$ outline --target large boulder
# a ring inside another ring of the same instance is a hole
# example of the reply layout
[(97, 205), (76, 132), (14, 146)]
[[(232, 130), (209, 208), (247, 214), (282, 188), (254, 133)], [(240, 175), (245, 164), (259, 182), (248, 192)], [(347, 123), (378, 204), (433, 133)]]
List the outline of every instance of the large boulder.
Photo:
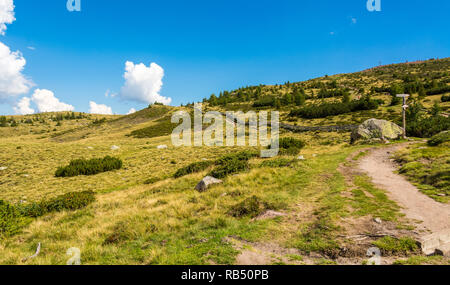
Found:
[(397, 125), (391, 122), (385, 120), (373, 119), (369, 119), (362, 124), (355, 130), (353, 132), (351, 136), (351, 143), (354, 143), (359, 140), (366, 141), (370, 141), (379, 140), (381, 141), (392, 140), (400, 139), (403, 133), (403, 129)]
[(201, 180), (195, 188), (195, 190), (199, 191), (200, 192), (205, 192), (210, 186), (214, 184), (218, 184), (223, 183), (223, 181), (210, 176), (207, 176)]

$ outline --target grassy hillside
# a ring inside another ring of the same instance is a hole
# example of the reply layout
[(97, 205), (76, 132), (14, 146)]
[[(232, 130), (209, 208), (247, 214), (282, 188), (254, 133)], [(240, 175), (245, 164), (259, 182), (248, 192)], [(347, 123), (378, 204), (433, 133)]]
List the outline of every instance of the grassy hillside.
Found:
[[(260, 262), (267, 264), (360, 264), (367, 262), (366, 250), (375, 244), (382, 249), (386, 264), (399, 263), (449, 264), (449, 259), (439, 257), (429, 258), (421, 255), (413, 241), (417, 236), (412, 222), (404, 218), (395, 202), (389, 200), (385, 192), (375, 187), (366, 176), (351, 170), (367, 146), (351, 146), (349, 132), (317, 132), (291, 133), (282, 129), (281, 136), (299, 139), (305, 143), (299, 154), (305, 161), (288, 152), (271, 160), (247, 156), (242, 167), (230, 166), (234, 171), (223, 178), (224, 183), (215, 186), (204, 193), (195, 192), (194, 187), (205, 175), (227, 163), (241, 163), (225, 155), (235, 156), (243, 151), (259, 151), (258, 147), (225, 147), (173, 147), (170, 138), (170, 115), (177, 110), (191, 111), (190, 107), (172, 107), (153, 105), (132, 115), (124, 116), (103, 116), (77, 113), (43, 114), (24, 116), (7, 116), (0, 121), (0, 207), (12, 215), (0, 215), (0, 264), (66, 264), (66, 250), (74, 246), (81, 249), (82, 264), (234, 264), (256, 255)], [(450, 93), (446, 88), (450, 82), (450, 59), (381, 67), (357, 73), (328, 76), (303, 82), (272, 86), (262, 86), (243, 88), (205, 100), (206, 110), (261, 110), (280, 109), (283, 122), (305, 126), (355, 124), (372, 117), (399, 120), (401, 107), (392, 102), (391, 91), (413, 91), (413, 98), (422, 104), (419, 115), (429, 119), (437, 116), (446, 120), (450, 102), (440, 102), (439, 114), (433, 114), (433, 104)], [(360, 98), (376, 102), (376, 108), (320, 118), (306, 119), (292, 115), (291, 111), (336, 101), (346, 104)], [(79, 159), (88, 160), (96, 175), (67, 177), (56, 177), (55, 171)], [(432, 153), (416, 151), (402, 156), (406, 164), (425, 155), (431, 160), (438, 159), (440, 167), (449, 164), (445, 146), (436, 146)], [(73, 206), (65, 204), (66, 197), (91, 191), (96, 196)], [(96, 170), (96, 162), (108, 156), (121, 160), (120, 167), (102, 167)], [(448, 193), (447, 184), (440, 184), (427, 193), (448, 204), (448, 198), (436, 194)], [(42, 251), (36, 258), (21, 261), (33, 254), (38, 243), (42, 244)], [(377, 236), (378, 231), (390, 232), (394, 239)], [(183, 170), (194, 162), (201, 166), (192, 171)], [(270, 217), (263, 216), (266, 210), (276, 211), (277, 215)], [(32, 215), (43, 206), (49, 211)], [(367, 234), (366, 238), (357, 240), (352, 237)], [(373, 218), (381, 218), (382, 224), (373, 223)], [(410, 171), (411, 179), (416, 179), (419, 175)], [(158, 149), (158, 145), (167, 145), (168, 149)], [(428, 183), (416, 180), (423, 185)]]

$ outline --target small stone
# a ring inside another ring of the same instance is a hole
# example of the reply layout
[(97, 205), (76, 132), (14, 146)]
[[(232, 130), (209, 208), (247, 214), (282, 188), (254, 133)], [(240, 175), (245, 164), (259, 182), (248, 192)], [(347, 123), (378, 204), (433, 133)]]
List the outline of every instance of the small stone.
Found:
[(200, 192), (205, 192), (209, 187), (210, 186), (214, 184), (218, 184), (223, 183), (223, 181), (210, 176), (208, 176), (204, 178), (199, 182), (195, 188), (195, 190), (196, 190)]
[(3, 171), (8, 169), (8, 167), (0, 167), (0, 171)]
[(317, 157), (317, 154), (314, 154), (311, 156), (316, 157)]
[(93, 147), (89, 147), (91, 146), (87, 147), (87, 149), (92, 150), (93, 150)]
[(297, 159), (300, 160), (305, 160), (305, 158), (302, 154), (301, 156), (298, 156)]
[(374, 221), (375, 222), (379, 224), (382, 224), (382, 220), (379, 218), (375, 218)]
[(115, 145), (114, 144), (111, 148), (111, 150), (116, 150), (120, 149), (120, 147)]
[(157, 146), (157, 149), (167, 149), (168, 148), (167, 145), (161, 145)]

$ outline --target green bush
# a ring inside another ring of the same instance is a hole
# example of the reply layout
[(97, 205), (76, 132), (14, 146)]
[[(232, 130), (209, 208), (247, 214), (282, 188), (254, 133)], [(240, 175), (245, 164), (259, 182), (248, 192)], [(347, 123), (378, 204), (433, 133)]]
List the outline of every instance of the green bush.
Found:
[(441, 102), (450, 102), (450, 95), (445, 95), (441, 97)]
[(269, 204), (263, 201), (259, 198), (257, 196), (253, 196), (249, 198), (248, 198), (241, 202), (231, 207), (227, 214), (233, 217), (239, 218), (240, 217), (248, 216), (252, 218), (256, 217), (268, 210), (272, 208)]
[(254, 103), (253, 106), (255, 108), (272, 107), (276, 106), (275, 105), (275, 97), (271, 96), (266, 96), (268, 97), (264, 97)]
[(422, 116), (413, 121), (408, 121), (407, 126), (407, 132), (408, 136), (424, 138), (428, 138), (440, 133), (444, 131), (450, 130), (450, 118), (442, 116), (422, 117)]
[[(280, 138), (279, 142), (280, 154), (283, 155), (289, 155), (294, 156), (300, 153), (301, 149), (305, 147), (305, 143), (302, 141), (294, 138), (288, 137), (284, 138)], [(271, 148), (271, 146), (268, 147)]]
[(235, 158), (235, 159), (228, 160), (224, 163), (222, 163), (219, 165), (208, 174), (208, 176), (211, 176), (215, 178), (220, 179), (227, 177), (228, 175), (237, 173), (248, 170), (249, 169), (249, 165), (248, 160), (240, 160)]
[(432, 89), (427, 91), (426, 93), (428, 96), (435, 95), (444, 94), (450, 92), (450, 86), (444, 86), (435, 88)]
[(102, 159), (89, 159), (91, 160), (80, 159), (71, 161), (69, 165), (65, 167), (59, 167), (55, 173), (55, 177), (72, 177), (82, 175), (94, 175), (100, 173), (114, 170), (121, 169), (123, 164), (121, 160), (117, 158), (107, 156)]
[(21, 214), (20, 210), (6, 202), (0, 199), (0, 238), (7, 237), (11, 236), (20, 232), (22, 228), (28, 224), (29, 220)]
[(377, 109), (379, 105), (377, 101), (373, 100), (367, 95), (359, 100), (354, 100), (348, 103), (340, 102), (328, 103), (328, 102), (317, 105), (310, 105), (290, 112), (289, 116), (294, 117), (299, 117), (307, 119), (324, 118), (330, 116), (334, 116), (358, 111), (367, 110), (372, 110)]
[(288, 149), (292, 147), (295, 147), (301, 149), (305, 147), (305, 143), (302, 141), (294, 138), (288, 137), (284, 137), (286, 138), (280, 138), (279, 143), (279, 147), (284, 149)]
[(428, 145), (431, 146), (437, 146), (450, 141), (450, 132), (448, 131), (444, 131), (446, 132), (442, 132), (434, 136), (429, 140), (428, 141)]
[(241, 152), (227, 155), (224, 156), (215, 161), (215, 164), (218, 165), (224, 165), (228, 163), (230, 161), (236, 160), (247, 161), (252, 158), (256, 157), (259, 155), (258, 152), (252, 151), (245, 151)]
[(177, 178), (194, 173), (200, 172), (206, 169), (215, 163), (212, 161), (202, 161), (200, 162), (196, 162), (189, 165), (185, 167), (179, 169), (175, 172), (174, 177), (175, 178)]
[(295, 160), (284, 158), (278, 158), (276, 159), (263, 161), (260, 165), (260, 167), (277, 168), (286, 167), (291, 166), (294, 162), (295, 164)]
[(376, 246), (385, 254), (406, 254), (413, 253), (418, 251), (418, 246), (416, 242), (412, 239), (408, 237), (403, 237), (398, 239), (392, 237), (386, 236), (372, 243)]
[(60, 212), (66, 210), (72, 211), (84, 208), (95, 201), (95, 193), (92, 191), (85, 191), (81, 192), (76, 192), (68, 193), (46, 201), (44, 200), (38, 203), (34, 203), (20, 207), (20, 211), (23, 216), (32, 217), (39, 217), (52, 212)]

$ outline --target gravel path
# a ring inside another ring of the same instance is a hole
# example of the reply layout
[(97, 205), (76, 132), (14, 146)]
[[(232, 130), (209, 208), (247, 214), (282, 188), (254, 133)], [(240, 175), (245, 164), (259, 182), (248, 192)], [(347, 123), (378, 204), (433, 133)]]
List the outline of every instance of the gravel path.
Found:
[(396, 169), (395, 165), (390, 157), (392, 153), (406, 146), (405, 144), (401, 144), (385, 148), (379, 148), (371, 150), (370, 154), (360, 160), (359, 168), (369, 175), (377, 186), (388, 191), (388, 196), (399, 204), (403, 208), (402, 212), (409, 218), (415, 220), (422, 221), (419, 227), (422, 226), (434, 233), (440, 232), (446, 230), (450, 230), (450, 205), (440, 203), (423, 194), (413, 185), (402, 176), (395, 173)]

